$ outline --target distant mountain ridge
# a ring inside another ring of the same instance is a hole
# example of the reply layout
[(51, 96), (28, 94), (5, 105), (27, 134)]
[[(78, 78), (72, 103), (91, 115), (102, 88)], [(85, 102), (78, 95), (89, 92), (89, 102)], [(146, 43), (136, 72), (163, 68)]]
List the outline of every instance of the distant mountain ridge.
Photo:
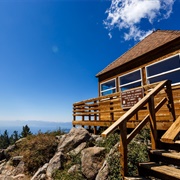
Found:
[(22, 127), (26, 125), (28, 125), (29, 126), (32, 133), (34, 134), (38, 133), (38, 131), (44, 132), (58, 130), (60, 128), (61, 130), (65, 130), (67, 133), (72, 127), (72, 122), (54, 122), (48, 121), (24, 120), (6, 120), (8, 121), (1, 120), (0, 123), (0, 134), (1, 134), (6, 130), (8, 131), (9, 135), (13, 133), (16, 130), (19, 134), (22, 130)]

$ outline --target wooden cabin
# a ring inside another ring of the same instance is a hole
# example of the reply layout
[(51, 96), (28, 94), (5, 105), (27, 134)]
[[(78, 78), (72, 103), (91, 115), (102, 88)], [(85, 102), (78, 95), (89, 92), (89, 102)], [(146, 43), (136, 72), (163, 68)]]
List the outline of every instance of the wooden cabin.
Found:
[[(139, 166), (139, 175), (146, 176), (148, 175), (157, 177), (164, 180), (165, 179), (180, 180), (180, 169), (173, 167), (163, 165), (163, 162), (180, 166), (180, 153), (173, 154), (167, 149), (175, 149), (180, 151), (180, 146), (179, 141), (177, 141), (180, 130), (180, 31), (158, 30), (152, 33), (118, 58), (96, 75), (98, 79), (98, 88), (99, 96), (91, 99), (81, 101), (73, 104), (73, 126), (79, 125), (94, 129), (94, 133), (96, 133), (97, 127), (107, 127), (101, 136), (105, 137), (118, 128), (120, 129), (120, 152), (121, 156), (120, 160), (121, 164), (121, 174), (124, 180), (125, 179), (128, 171), (127, 166), (127, 144), (139, 133), (141, 129), (147, 125), (151, 131), (151, 146), (152, 150), (150, 161), (157, 161), (155, 162), (141, 163)], [(159, 138), (160, 131), (166, 133)], [(158, 149), (160, 146), (165, 149), (160, 151)], [(127, 130), (131, 128), (131, 132)]]
[[(126, 96), (126, 92), (137, 88), (141, 97), (146, 95), (152, 88), (154, 84), (167, 79), (171, 81), (176, 117), (180, 116), (180, 31), (157, 30), (152, 33), (118, 58), (106, 67), (95, 76), (98, 78), (98, 84), (99, 97), (81, 101), (73, 104), (73, 125), (79, 125), (91, 127), (94, 127), (94, 132), (96, 132), (96, 126), (103, 126), (107, 127), (121, 117), (133, 104), (137, 102), (137, 98), (134, 102), (130, 102), (126, 99), (123, 105), (122, 98)], [(173, 122), (173, 117), (169, 113), (169, 109), (165, 104), (164, 107), (156, 113), (157, 127), (158, 130), (167, 130)], [(128, 128), (135, 128), (139, 123), (147, 114), (147, 109), (145, 106), (140, 112), (133, 117), (131, 119), (128, 123)], [(162, 91), (157, 96), (155, 101), (165, 95)]]

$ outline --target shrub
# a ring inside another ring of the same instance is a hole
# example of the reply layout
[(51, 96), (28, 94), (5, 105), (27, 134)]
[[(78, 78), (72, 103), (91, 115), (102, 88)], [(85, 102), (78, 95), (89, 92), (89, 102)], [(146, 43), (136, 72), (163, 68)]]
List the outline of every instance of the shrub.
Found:
[(115, 133), (112, 133), (114, 134), (110, 134), (107, 138), (105, 138), (101, 141), (96, 142), (96, 146), (100, 147), (104, 147), (107, 151), (108, 153), (110, 151), (113, 146), (114, 148), (114, 146), (118, 141), (119, 143), (119, 134)]
[(137, 141), (132, 141), (128, 146), (128, 175), (130, 176), (134, 176), (138, 175), (138, 169), (137, 167), (138, 163), (148, 161), (148, 155), (147, 146), (145, 144), (136, 142)]
[(72, 174), (68, 173), (68, 170), (66, 169), (64, 170), (58, 170), (54, 172), (53, 177), (54, 180), (73, 180), (71, 179), (78, 180), (85, 180), (85, 178), (82, 174), (81, 172), (75, 172)]
[(40, 133), (36, 135), (31, 135), (29, 136), (20, 143), (18, 144), (17, 149), (10, 155), (19, 155), (23, 156), (23, 160), (25, 164), (25, 169), (28, 174), (32, 174), (37, 171), (40, 167), (49, 161), (53, 156), (57, 148), (57, 143), (55, 138), (56, 137), (49, 133), (45, 134)]
[(80, 169), (81, 167), (81, 159), (80, 154), (76, 155), (70, 154), (69, 158), (66, 163), (64, 167), (64, 169), (58, 170), (56, 170), (53, 174), (53, 179), (56, 180), (60, 180), (58, 179), (65, 180), (73, 180), (71, 179), (78, 180), (83, 180), (85, 179), (83, 175), (82, 174), (81, 170), (73, 173), (73, 174), (68, 173), (69, 168), (73, 166), (74, 165), (78, 165), (76, 164), (80, 165)]
[(111, 156), (108, 158), (108, 161), (107, 159), (109, 166), (110, 164), (109, 169), (109, 175), (108, 179), (111, 180), (118, 180), (116, 179), (120, 180), (121, 179), (120, 170), (120, 155), (118, 151), (118, 150), (117, 148), (117, 152), (116, 152)]

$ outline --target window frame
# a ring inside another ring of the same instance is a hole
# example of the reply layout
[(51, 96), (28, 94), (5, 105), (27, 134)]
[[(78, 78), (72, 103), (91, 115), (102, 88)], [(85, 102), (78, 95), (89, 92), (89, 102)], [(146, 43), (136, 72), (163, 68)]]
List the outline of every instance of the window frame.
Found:
[[(107, 91), (115, 89), (115, 94), (117, 92), (116, 85), (116, 78), (114, 78), (109, 80), (108, 80), (104, 82), (100, 83), (100, 96), (104, 96), (106, 95), (102, 95), (102, 93)], [(113, 81), (115, 81), (115, 87), (104, 90), (101, 90), (101, 85), (111, 81), (115, 80)], [(112, 92), (111, 94), (113, 94)], [(108, 95), (109, 95), (109, 94), (108, 93)]]
[[(148, 73), (147, 68), (156, 64), (158, 64), (164, 61), (166, 61), (176, 56), (179, 56), (179, 60), (180, 58), (180, 54), (178, 54), (180, 53), (176, 54), (166, 58), (154, 63), (149, 65), (145, 67), (146, 75), (146, 84), (151, 84), (149, 81), (149, 79), (155, 78), (156, 77), (161, 76), (172, 73), (172, 72), (176, 72), (176, 71), (180, 70), (180, 66), (179, 68), (172, 69), (168, 71), (159, 73), (151, 76), (148, 76)], [(173, 86), (178, 85), (180, 84), (180, 80), (178, 83), (174, 83), (170, 84)]]
[[(140, 82), (142, 87), (143, 82), (142, 75), (142, 69), (140, 68), (133, 71), (129, 71), (131, 72), (122, 75), (118, 77), (119, 85), (119, 91), (122, 92), (124, 92), (120, 89), (123, 87), (136, 83)], [(129, 74), (136, 72), (136, 71), (140, 71), (140, 79), (133, 81), (132, 82), (121, 85), (120, 80), (120, 78)]]

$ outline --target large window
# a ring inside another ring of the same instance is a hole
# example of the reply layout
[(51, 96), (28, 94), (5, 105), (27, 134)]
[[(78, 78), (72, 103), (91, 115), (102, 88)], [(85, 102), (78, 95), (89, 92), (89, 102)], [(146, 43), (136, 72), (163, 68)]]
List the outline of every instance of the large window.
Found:
[(164, 80), (168, 79), (171, 80), (173, 85), (180, 84), (180, 58), (179, 54), (174, 56), (173, 56), (169, 58), (153, 64), (146, 67), (146, 71), (147, 81), (148, 84)]
[(112, 79), (112, 80), (104, 82), (105, 83), (100, 84), (100, 92), (101, 96), (102, 96), (114, 93), (116, 92), (116, 84), (115, 79)]
[(135, 71), (134, 71), (119, 77), (120, 91), (122, 91), (133, 88), (140, 86), (141, 86), (142, 78), (141, 71), (140, 69)]

